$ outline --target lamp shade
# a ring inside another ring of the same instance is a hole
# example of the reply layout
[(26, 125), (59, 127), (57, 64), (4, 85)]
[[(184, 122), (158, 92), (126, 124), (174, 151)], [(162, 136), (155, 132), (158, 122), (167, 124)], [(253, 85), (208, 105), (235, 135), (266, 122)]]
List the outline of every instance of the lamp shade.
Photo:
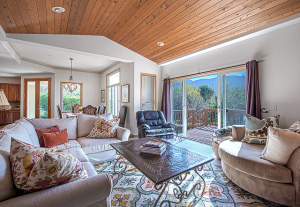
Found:
[(11, 108), (11, 107), (7, 99), (3, 90), (4, 89), (0, 89), (0, 110), (10, 110)]

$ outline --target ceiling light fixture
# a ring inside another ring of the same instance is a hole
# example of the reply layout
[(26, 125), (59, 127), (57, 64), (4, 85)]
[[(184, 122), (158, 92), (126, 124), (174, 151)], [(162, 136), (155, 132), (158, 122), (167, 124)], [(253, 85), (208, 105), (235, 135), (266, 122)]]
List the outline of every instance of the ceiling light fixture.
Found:
[(164, 46), (164, 43), (162, 42), (158, 42), (156, 43), (160, 46)]
[(52, 10), (57, 13), (62, 13), (66, 10), (62, 7), (53, 7)]
[(71, 75), (69, 79), (69, 83), (68, 83), (64, 85), (64, 89), (68, 90), (70, 93), (71, 93), (76, 90), (78, 86), (76, 86), (78, 85), (74, 83), (74, 80), (72, 74), (72, 64), (73, 58), (69, 58), (71, 61)]

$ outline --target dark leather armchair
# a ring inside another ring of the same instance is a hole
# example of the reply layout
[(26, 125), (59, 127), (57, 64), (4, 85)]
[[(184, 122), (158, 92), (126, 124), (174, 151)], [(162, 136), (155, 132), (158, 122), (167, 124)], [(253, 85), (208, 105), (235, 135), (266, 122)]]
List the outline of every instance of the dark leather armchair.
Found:
[(138, 111), (136, 114), (137, 124), (139, 136), (140, 138), (154, 136), (160, 138), (173, 138), (174, 134), (174, 126), (171, 122), (166, 122), (166, 120), (162, 111)]
[(119, 124), (120, 127), (124, 127), (125, 126), (125, 122), (127, 113), (127, 106), (124, 105), (120, 107), (119, 114), (120, 121)]

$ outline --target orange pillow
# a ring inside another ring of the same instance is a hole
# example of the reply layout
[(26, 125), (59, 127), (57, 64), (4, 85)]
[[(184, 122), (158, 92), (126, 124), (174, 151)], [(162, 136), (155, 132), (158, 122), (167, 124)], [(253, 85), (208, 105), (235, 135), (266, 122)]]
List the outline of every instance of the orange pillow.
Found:
[(58, 125), (54, 125), (56, 126), (52, 126), (44, 129), (35, 129), (39, 140), (40, 146), (41, 147), (45, 147), (43, 136), (44, 133), (48, 133), (57, 132), (61, 130), (59, 129)]
[(67, 129), (63, 129), (63, 130), (57, 132), (49, 133), (44, 133), (43, 136), (45, 147), (48, 148), (53, 147), (58, 145), (63, 144), (68, 142), (68, 136)]

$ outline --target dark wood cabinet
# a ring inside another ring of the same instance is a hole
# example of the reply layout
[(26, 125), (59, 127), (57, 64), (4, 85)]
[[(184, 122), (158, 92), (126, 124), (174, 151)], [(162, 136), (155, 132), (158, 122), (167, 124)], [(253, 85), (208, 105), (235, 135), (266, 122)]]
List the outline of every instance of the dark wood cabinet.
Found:
[(1, 126), (3, 124), (8, 124), (12, 123), (16, 120), (20, 119), (20, 110), (2, 110), (4, 111), (0, 111), (0, 122)]
[(21, 89), (20, 84), (14, 84), (0, 83), (0, 89), (3, 89), (8, 101), (20, 101), (21, 95)]

